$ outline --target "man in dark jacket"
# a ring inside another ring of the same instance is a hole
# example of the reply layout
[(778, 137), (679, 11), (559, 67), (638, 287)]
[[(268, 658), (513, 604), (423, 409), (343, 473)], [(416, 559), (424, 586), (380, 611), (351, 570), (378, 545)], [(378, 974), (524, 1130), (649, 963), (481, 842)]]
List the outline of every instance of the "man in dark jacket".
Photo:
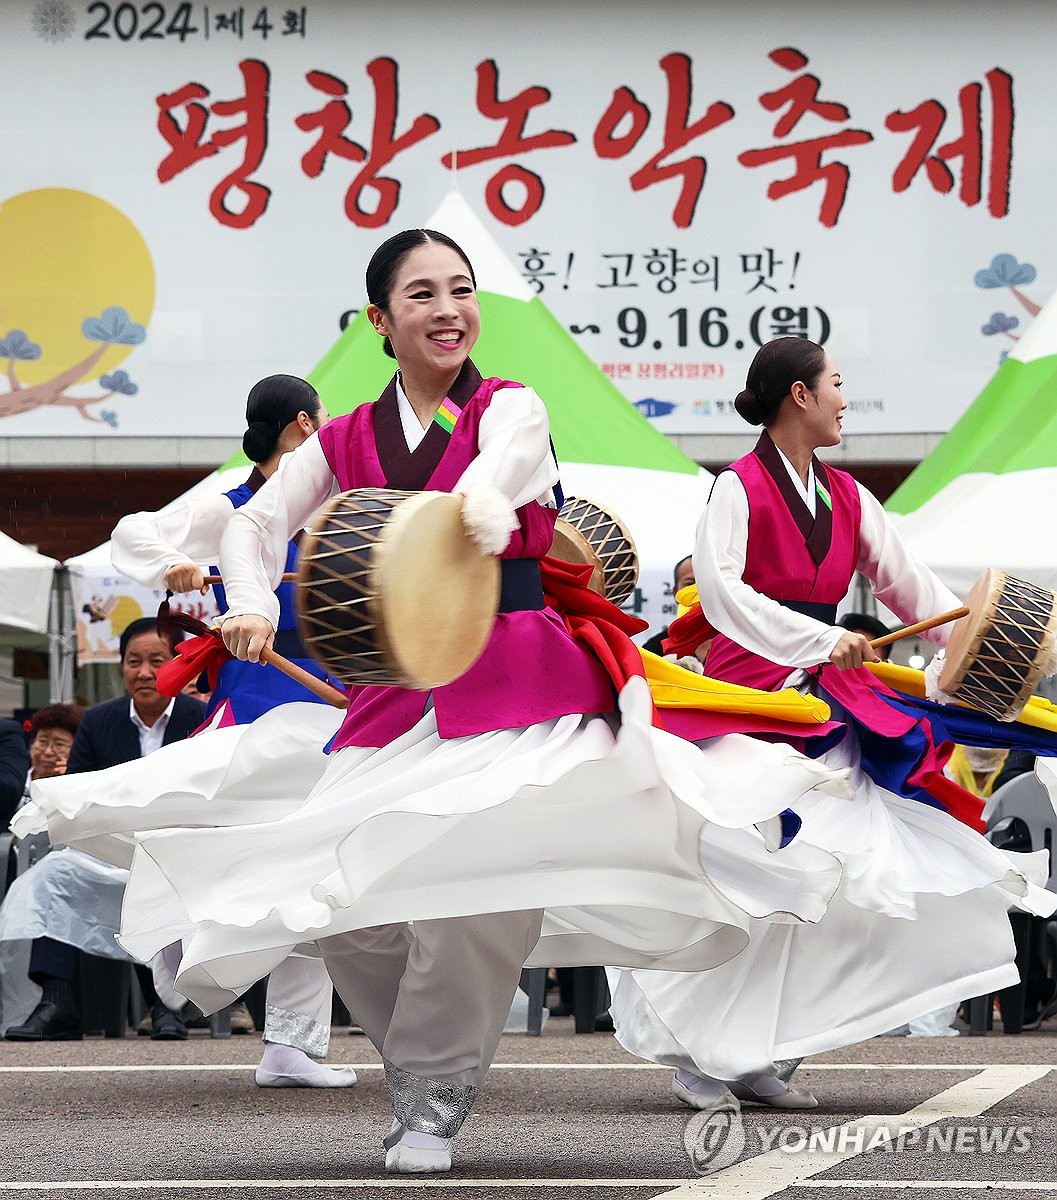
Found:
[(29, 769), (29, 759), (26, 738), (21, 725), (14, 720), (0, 719), (0, 830), (6, 829), (22, 797)]
[[(154, 618), (144, 618), (129, 625), (120, 639), (121, 666), (126, 695), (97, 705), (84, 714), (74, 740), (66, 774), (103, 769), (138, 758), (166, 744), (186, 738), (204, 720), (205, 705), (189, 696), (165, 697), (156, 690), (156, 670), (174, 656), (172, 644), (159, 635)], [(79, 947), (45, 934), (34, 938), (28, 976), (44, 990), (41, 1001), (23, 1024), (6, 1030), (7, 1040), (78, 1040), (83, 1034), (75, 986)], [(143, 968), (138, 975), (152, 1008), (153, 1037), (169, 1041), (186, 1037), (186, 1029), (179, 1017), (157, 1000), (149, 970)], [(18, 888), (40, 888), (44, 876), (32, 878), (35, 872), (77, 874), (77, 851), (48, 854), (15, 882), (6, 903), (10, 903)], [(70, 882), (64, 875), (61, 883), (68, 892)]]

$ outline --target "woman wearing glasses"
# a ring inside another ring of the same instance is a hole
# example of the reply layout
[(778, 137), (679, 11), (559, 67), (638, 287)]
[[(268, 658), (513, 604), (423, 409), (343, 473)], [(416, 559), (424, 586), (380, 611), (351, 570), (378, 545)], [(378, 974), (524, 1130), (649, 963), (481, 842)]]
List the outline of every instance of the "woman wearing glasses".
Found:
[[(39, 708), (25, 724), (25, 731), (29, 739), (29, 769), (25, 776), (20, 807), (28, 801), (30, 782), (64, 775), (75, 734), (83, 713), (81, 706), (55, 703)], [(0, 1013), (30, 1012), (38, 994), (27, 978), (28, 942), (8, 942), (9, 951), (0, 949)], [(24, 872), (51, 847), (47, 833), (36, 833), (11, 846), (5, 861), (0, 861), (0, 871), (6, 876), (0, 880), (0, 896), (4, 896), (20, 870)]]
[(68, 758), (83, 711), (80, 706), (55, 702), (36, 711), (28, 723), (28, 731), (31, 737), (29, 748), (30, 766), (26, 790), (28, 798), (28, 781), (43, 779), (65, 774)]

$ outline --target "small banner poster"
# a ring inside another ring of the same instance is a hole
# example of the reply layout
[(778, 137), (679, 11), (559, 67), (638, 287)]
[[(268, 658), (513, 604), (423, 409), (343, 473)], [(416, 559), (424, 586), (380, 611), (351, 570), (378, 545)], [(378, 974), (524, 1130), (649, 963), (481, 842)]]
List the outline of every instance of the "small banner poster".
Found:
[[(121, 633), (133, 620), (155, 616), (166, 595), (165, 589), (151, 589), (111, 570), (101, 569), (97, 571), (79, 569), (70, 573), (76, 623), (78, 664), (119, 662), (119, 641)], [(217, 608), (210, 591), (205, 596), (198, 594), (170, 597), (170, 607), (173, 611), (184, 612), (208, 624), (217, 614)]]

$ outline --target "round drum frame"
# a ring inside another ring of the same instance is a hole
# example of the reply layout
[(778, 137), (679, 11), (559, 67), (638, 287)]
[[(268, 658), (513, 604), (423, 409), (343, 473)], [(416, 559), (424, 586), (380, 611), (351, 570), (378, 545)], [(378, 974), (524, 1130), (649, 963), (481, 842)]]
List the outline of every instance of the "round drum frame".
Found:
[(484, 650), (493, 627), (500, 595), (500, 568), (497, 558), (483, 554), (466, 532), (461, 517), (461, 498), (447, 493), (364, 488), (335, 495), (317, 511), (301, 540), (295, 602), (299, 631), (309, 655), (345, 683), (387, 685), (424, 690), (450, 683), (468, 670)]
[(946, 651), (944, 668), (938, 681), (941, 689), (959, 701), (1006, 722), (1015, 720), (1039, 683), (1057, 631), (1057, 593), (996, 569), (988, 569), (979, 576), (965, 602), (971, 613), (955, 622)]
[(565, 561), (593, 567), (589, 587), (619, 607), (633, 594), (638, 581), (639, 563), (636, 546), (627, 528), (619, 517), (608, 508), (584, 497), (567, 497), (556, 523), (551, 555)]

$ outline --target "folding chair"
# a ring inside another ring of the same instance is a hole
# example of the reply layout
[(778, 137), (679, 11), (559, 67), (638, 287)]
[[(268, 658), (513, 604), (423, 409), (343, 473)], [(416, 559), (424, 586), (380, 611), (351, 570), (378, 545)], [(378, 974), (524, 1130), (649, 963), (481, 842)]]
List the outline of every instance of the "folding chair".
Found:
[[(1028, 773), (1012, 779), (995, 792), (988, 805), (988, 837), (997, 842), (1003, 833), (1009, 834), (1018, 831), (1026, 834), (1028, 845), (1024, 848), (1033, 852), (1043, 850), (1047, 852), (1049, 869), (1047, 888), (1057, 892), (1057, 866), (1054, 855), (1054, 842), (1057, 831), (1057, 817), (1046, 789), (1033, 774)], [(999, 993), (1004, 1033), (1019, 1034), (1023, 1027), (1026, 993), (1031, 965), (1057, 937), (1057, 921), (1033, 917), (1025, 913), (1012, 911), (1010, 920), (1016, 947), (1016, 961), (1021, 981)], [(994, 994), (970, 999), (970, 1035), (983, 1035), (991, 1026)]]

